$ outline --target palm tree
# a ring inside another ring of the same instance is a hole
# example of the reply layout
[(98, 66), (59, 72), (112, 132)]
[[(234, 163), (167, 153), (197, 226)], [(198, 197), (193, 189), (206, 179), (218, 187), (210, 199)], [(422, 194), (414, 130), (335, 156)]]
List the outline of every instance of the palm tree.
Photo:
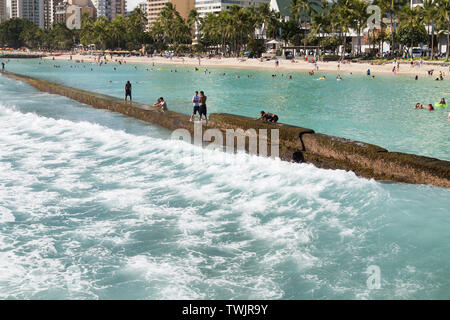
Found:
[[(403, 7), (399, 13), (400, 22), (400, 26), (404, 27), (408, 27), (410, 30), (414, 30), (414, 28), (422, 26), (423, 18), (423, 13), (421, 8), (419, 7), (415, 7), (411, 9), (410, 6), (407, 5)], [(411, 37), (410, 49), (411, 48), (413, 47), (413, 37)]]
[(367, 9), (368, 5), (366, 1), (364, 0), (354, 0), (353, 2), (354, 12), (353, 10), (356, 28), (358, 35), (358, 40), (359, 54), (361, 54), (361, 34), (365, 24), (366, 23), (368, 18)]
[(291, 0), (291, 11), (293, 15), (294, 20), (298, 22), (301, 28), (302, 26), (302, 21), (304, 24), (303, 28), (304, 32), (304, 47), (306, 47), (306, 23), (310, 21), (311, 17), (314, 13), (320, 13), (322, 10), (322, 2), (319, 0)]
[[(424, 3), (423, 10), (423, 14), (424, 20), (427, 24), (428, 28), (428, 36), (430, 33), (430, 26), (431, 28), (431, 57), (435, 56), (434, 55), (434, 26), (435, 18), (437, 13), (436, 6), (437, 8), (436, 1), (434, 0), (425, 0)], [(428, 47), (430, 43), (428, 39)]]
[(356, 16), (356, 12), (354, 8), (354, 3), (350, 0), (337, 0), (336, 4), (332, 8), (333, 10), (332, 15), (336, 25), (340, 28), (343, 39), (342, 60), (345, 56), (346, 44), (347, 37), (346, 33), (348, 32), (349, 28), (355, 25), (355, 20), (357, 20)]
[(450, 52), (450, 0), (438, 0), (437, 3), (437, 15), (438, 19), (441, 23), (442, 27), (442, 30), (445, 30), (447, 27), (446, 31), (447, 37), (446, 60), (448, 60)]

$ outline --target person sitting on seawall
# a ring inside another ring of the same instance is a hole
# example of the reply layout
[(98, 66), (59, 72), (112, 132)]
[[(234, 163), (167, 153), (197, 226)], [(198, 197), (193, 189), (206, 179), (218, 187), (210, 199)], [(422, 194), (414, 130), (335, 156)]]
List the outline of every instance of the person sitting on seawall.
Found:
[(435, 108), (431, 105), (433, 104), (429, 104), (426, 108), (428, 111), (433, 111), (434, 109)]
[(165, 101), (163, 97), (161, 97), (157, 100), (158, 101), (154, 103), (153, 106), (156, 107), (160, 108), (160, 110), (158, 111), (164, 112), (168, 110), (166, 101)]
[(261, 111), (260, 113), (260, 117), (255, 120), (262, 120), (274, 123), (276, 123), (278, 120), (279, 119), (277, 115), (270, 113), (266, 113), (265, 111)]

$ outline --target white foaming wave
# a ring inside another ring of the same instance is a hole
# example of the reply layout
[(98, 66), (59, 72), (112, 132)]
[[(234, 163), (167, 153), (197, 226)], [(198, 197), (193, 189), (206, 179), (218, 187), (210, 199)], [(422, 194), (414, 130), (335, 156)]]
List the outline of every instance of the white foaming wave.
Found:
[(197, 265), (192, 260), (187, 263), (182, 259), (169, 256), (158, 258), (148, 256), (140, 255), (129, 258), (125, 267), (122, 272), (128, 275), (135, 275), (136, 279), (141, 279), (146, 282), (146, 286), (150, 286), (153, 289), (151, 295), (144, 298), (157, 300), (164, 299), (204, 299), (207, 295), (200, 290), (195, 288), (195, 285), (203, 281), (202, 277)]
[(2, 206), (0, 206), (0, 223), (10, 222), (14, 222), (15, 220), (15, 218), (11, 211), (11, 210), (8, 209)]
[[(239, 153), (231, 156), (218, 151), (202, 149), (189, 144), (146, 136), (138, 136), (92, 123), (53, 119), (0, 106), (0, 144), (7, 146), (0, 151), (0, 159), (17, 158), (13, 165), (0, 162), (6, 169), (7, 175), (0, 174), (0, 183), (11, 183), (7, 190), (0, 191), (0, 199), (6, 199), (11, 210), (39, 218), (58, 214), (72, 207), (90, 202), (104, 204), (112, 211), (129, 213), (107, 222), (83, 221), (71, 237), (78, 243), (100, 239), (122, 244), (132, 240), (129, 231), (122, 243), (117, 235), (120, 226), (135, 227), (141, 224), (148, 226), (156, 222), (171, 223), (184, 236), (175, 238), (175, 243), (189, 252), (188, 258), (167, 256), (163, 258), (139, 256), (128, 261), (126, 270), (134, 270), (158, 288), (153, 298), (207, 298), (199, 288), (205, 283), (217, 292), (221, 291), (220, 284), (229, 283), (229, 292), (244, 292), (249, 297), (282, 298), (284, 289), (277, 283), (277, 265), (287, 262), (294, 262), (300, 271), (321, 265), (321, 261), (314, 255), (314, 233), (318, 223), (324, 221), (336, 229), (336, 234), (347, 237), (359, 232), (347, 224), (347, 219), (358, 211), (357, 207), (341, 204), (348, 196), (343, 190), (351, 190), (359, 194), (363, 188), (367, 194), (380, 193), (381, 189), (376, 182), (358, 178), (353, 173), (318, 169), (311, 165), (291, 163)], [(204, 253), (196, 260), (190, 255), (200, 247), (210, 247), (226, 253), (232, 257), (212, 257), (218, 267), (226, 268), (217, 277), (209, 279), (199, 271), (206, 258)], [(92, 259), (106, 259), (112, 253), (104, 247), (95, 246), (83, 253)], [(252, 240), (264, 241), (266, 247), (262, 256), (256, 256), (248, 247)], [(261, 271), (264, 276), (245, 273), (242, 267), (250, 258)], [(246, 234), (247, 239), (234, 244), (223, 239), (234, 234)], [(37, 191), (32, 188), (40, 179), (49, 179), (45, 186), (53, 189)], [(60, 197), (66, 191), (77, 194), (72, 198)], [(169, 203), (181, 201), (185, 207), (172, 207)], [(27, 272), (30, 264), (18, 264), (26, 266), (16, 272)], [(232, 223), (238, 223), (235, 230), (226, 230)], [(366, 203), (372, 201), (370, 197), (361, 196)], [(156, 273), (156, 281), (146, 270)], [(181, 158), (180, 153), (190, 155), (190, 158)], [(48, 254), (54, 251), (48, 245)], [(88, 191), (96, 186), (95, 192)], [(341, 192), (339, 198), (333, 195)]]

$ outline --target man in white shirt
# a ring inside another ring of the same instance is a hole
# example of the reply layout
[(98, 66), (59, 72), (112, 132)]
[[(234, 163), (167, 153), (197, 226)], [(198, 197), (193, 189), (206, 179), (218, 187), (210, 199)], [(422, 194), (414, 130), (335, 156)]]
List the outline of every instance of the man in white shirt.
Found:
[(190, 120), (192, 123), (192, 120), (194, 116), (198, 112), (200, 112), (200, 98), (198, 94), (198, 91), (195, 91), (195, 94), (192, 99), (193, 107), (193, 112), (191, 116)]

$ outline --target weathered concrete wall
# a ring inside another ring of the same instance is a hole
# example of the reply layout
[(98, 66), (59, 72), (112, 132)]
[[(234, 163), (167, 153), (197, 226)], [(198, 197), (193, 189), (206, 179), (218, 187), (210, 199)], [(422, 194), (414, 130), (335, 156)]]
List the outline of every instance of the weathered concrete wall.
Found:
[[(418, 184), (429, 184), (450, 188), (450, 162), (432, 158), (402, 153), (390, 152), (378, 146), (337, 137), (316, 133), (313, 130), (284, 124), (272, 124), (237, 115), (225, 114), (211, 114), (208, 128), (216, 128), (224, 132), (228, 129), (255, 129), (258, 135), (259, 129), (266, 129), (268, 134), (268, 142), (270, 146), (270, 129), (279, 129), (279, 155), (282, 160), (311, 163), (322, 168), (350, 170), (363, 177), (376, 179)], [(62, 95), (96, 108), (114, 111), (173, 130), (183, 128), (194, 134), (194, 125), (189, 120), (189, 116), (171, 111), (164, 113), (159, 112), (155, 108), (134, 102), (126, 102), (122, 99), (65, 86), (47, 81), (16, 74), (5, 72), (5, 76), (26, 82), (38, 89), (45, 92)]]
[(1, 58), (6, 59), (34, 59), (38, 58), (45, 57), (45, 55), (31, 54), (1, 54), (0, 56), (0, 60)]

